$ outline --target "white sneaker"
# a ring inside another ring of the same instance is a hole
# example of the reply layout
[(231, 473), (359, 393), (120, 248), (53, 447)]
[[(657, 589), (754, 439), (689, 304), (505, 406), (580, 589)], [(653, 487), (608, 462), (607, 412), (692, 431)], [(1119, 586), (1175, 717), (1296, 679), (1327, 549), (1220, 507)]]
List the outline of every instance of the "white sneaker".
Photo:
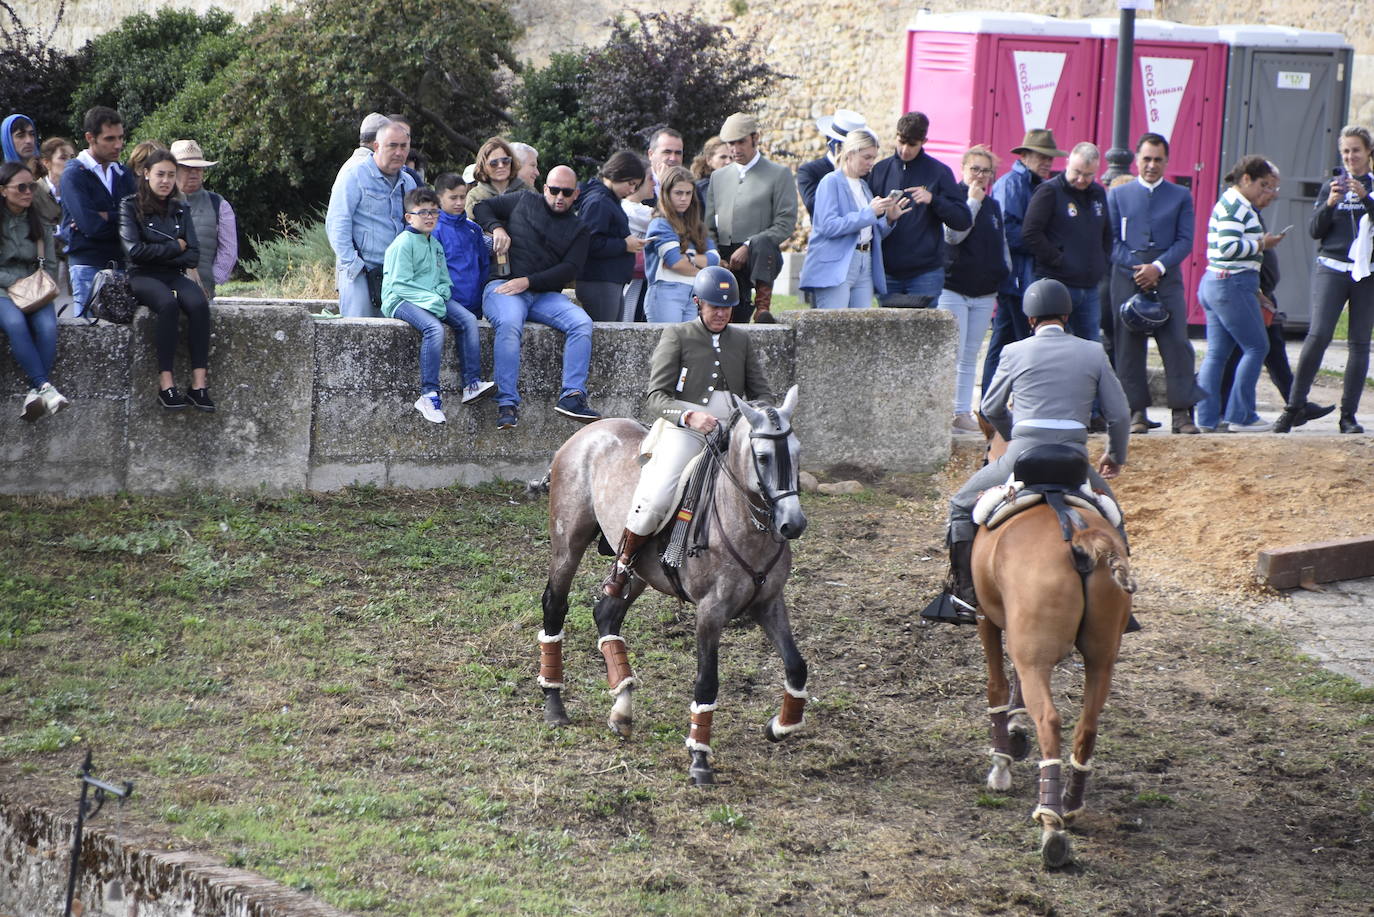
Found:
[(474, 402), (490, 392), (495, 386), (494, 382), (490, 381), (479, 381), (472, 384), (465, 386), (462, 392), (461, 401), (464, 404)]
[(46, 383), (38, 392), (48, 414), (56, 414), (63, 408), (69, 405), (69, 400), (64, 396), (50, 383)]
[(952, 424), (952, 428), (955, 433), (960, 433), (981, 434), (981, 429), (976, 419), (972, 413), (962, 413), (954, 415)]
[(415, 409), (420, 412), (426, 420), (437, 424), (446, 422), (446, 418), (441, 408), (441, 400), (438, 392), (430, 392), (422, 395), (414, 404)]
[(47, 409), (41, 396), (37, 390), (31, 388), (27, 393), (21, 413), (21, 418), (32, 423), (45, 415)]
[(1227, 427), (1228, 431), (1234, 433), (1263, 433), (1272, 431), (1273, 427), (1273, 423), (1260, 420), (1254, 423), (1246, 424), (1229, 423)]

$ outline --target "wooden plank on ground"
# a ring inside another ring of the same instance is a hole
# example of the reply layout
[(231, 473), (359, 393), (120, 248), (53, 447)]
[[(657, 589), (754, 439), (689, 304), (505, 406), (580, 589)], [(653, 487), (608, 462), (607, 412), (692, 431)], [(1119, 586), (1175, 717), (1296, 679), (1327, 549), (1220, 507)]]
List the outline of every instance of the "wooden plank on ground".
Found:
[(1305, 544), (1260, 551), (1258, 555), (1257, 573), (1261, 581), (1276, 588), (1285, 589), (1295, 588), (1304, 580), (1317, 583), (1374, 576), (1374, 535)]

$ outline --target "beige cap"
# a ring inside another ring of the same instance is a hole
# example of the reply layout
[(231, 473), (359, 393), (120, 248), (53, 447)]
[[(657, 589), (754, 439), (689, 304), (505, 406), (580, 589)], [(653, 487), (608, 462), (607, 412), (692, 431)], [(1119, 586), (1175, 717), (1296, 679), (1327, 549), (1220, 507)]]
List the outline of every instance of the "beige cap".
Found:
[(178, 165), (190, 167), (211, 167), (217, 165), (217, 161), (209, 161), (205, 159), (202, 149), (194, 140), (182, 139), (174, 142), (171, 146), (170, 150)]
[(738, 112), (728, 117), (719, 132), (720, 139), (728, 143), (741, 140), (759, 131), (757, 120), (754, 116), (746, 113)]

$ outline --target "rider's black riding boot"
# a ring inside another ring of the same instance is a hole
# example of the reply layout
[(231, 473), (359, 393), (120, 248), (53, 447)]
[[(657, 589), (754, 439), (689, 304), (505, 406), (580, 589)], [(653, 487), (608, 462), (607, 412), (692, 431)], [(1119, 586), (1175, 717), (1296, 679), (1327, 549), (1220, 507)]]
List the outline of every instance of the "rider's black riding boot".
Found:
[[(1128, 617), (1128, 621), (1124, 633), (1132, 633), (1144, 630), (1133, 614)], [(1130, 556), (1130, 549), (1123, 522), (1122, 525), (1117, 526), (1117, 530), (1127, 551), (1127, 555)]]
[(606, 597), (622, 598), (627, 585), (631, 565), (636, 554), (649, 537), (626, 529), (623, 533), (618, 554), (612, 565), (610, 572), (602, 584), (602, 592)]
[(976, 611), (977, 602), (973, 582), (971, 566), (972, 541), (960, 541), (949, 544), (950, 571), (945, 594), (939, 597), (920, 613), (922, 617), (941, 622), (959, 624), (977, 624)]

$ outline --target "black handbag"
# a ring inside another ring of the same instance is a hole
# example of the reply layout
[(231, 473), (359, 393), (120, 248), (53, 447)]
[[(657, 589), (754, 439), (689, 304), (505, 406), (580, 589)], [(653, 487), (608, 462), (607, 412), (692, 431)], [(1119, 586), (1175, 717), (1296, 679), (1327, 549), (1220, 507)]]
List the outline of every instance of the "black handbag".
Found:
[(130, 324), (139, 305), (125, 272), (112, 262), (110, 266), (98, 272), (93, 279), (91, 296), (86, 308), (86, 314), (92, 321), (101, 320), (116, 324)]
[(370, 301), (373, 308), (380, 311), (382, 304), (383, 268), (374, 268), (364, 267), (363, 272), (366, 278)]

